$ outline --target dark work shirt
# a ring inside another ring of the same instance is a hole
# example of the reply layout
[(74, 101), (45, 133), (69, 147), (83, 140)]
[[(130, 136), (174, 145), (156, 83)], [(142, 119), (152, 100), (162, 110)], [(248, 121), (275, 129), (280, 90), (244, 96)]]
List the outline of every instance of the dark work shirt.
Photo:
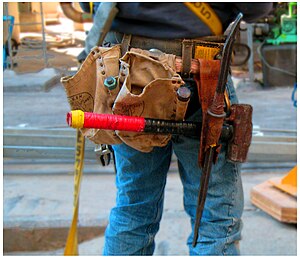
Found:
[[(111, 30), (129, 34), (137, 35), (156, 38), (174, 39), (175, 38), (194, 38), (204, 36), (211, 35), (210, 29), (190, 10), (182, 3), (178, 2), (174, 3), (170, 2), (157, 3), (137, 2), (134, 3), (126, 2), (116, 4), (119, 11), (113, 23)], [(270, 2), (266, 3), (256, 2), (248, 2), (244, 3), (238, 2), (226, 2), (212, 3), (210, 2), (209, 4), (214, 10), (223, 24), (224, 31), (228, 25), (233, 21), (238, 13), (242, 12), (244, 16), (243, 20), (247, 22), (252, 22), (266, 15), (271, 11), (273, 4)]]

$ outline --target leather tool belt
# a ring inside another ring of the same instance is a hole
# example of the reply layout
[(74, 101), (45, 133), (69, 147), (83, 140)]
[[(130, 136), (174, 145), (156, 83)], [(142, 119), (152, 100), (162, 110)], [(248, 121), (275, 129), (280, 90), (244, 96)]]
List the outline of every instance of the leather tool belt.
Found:
[[(124, 35), (122, 43), (109, 47), (94, 47), (77, 73), (73, 76), (62, 77), (61, 81), (65, 88), (71, 110), (79, 110), (98, 113), (126, 115), (157, 119), (183, 121), (189, 101), (181, 101), (177, 94), (178, 89), (185, 84), (184, 80), (199, 72), (199, 59), (208, 59), (218, 64), (219, 60), (214, 60), (223, 47), (224, 37), (215, 36), (189, 40), (167, 40), (151, 39), (143, 37)], [(152, 134), (140, 132), (130, 132), (95, 129), (82, 129), (83, 134), (96, 144), (118, 144), (123, 142), (132, 147), (143, 152), (149, 152), (155, 147), (165, 146), (171, 138), (171, 134)], [(116, 83), (114, 89), (107, 87), (106, 80), (112, 77)], [(213, 78), (217, 77), (219, 70), (214, 68)], [(197, 64), (194, 68), (192, 63)]]
[(195, 39), (156, 39), (133, 35), (128, 35), (124, 34), (123, 37), (121, 47), (122, 45), (122, 55), (131, 48), (139, 48), (149, 50), (158, 50), (165, 53), (170, 54), (177, 56), (177, 63), (176, 72), (180, 73), (183, 78), (189, 78), (193, 74), (199, 72), (199, 68), (195, 59), (216, 59), (221, 52), (225, 41), (225, 36), (208, 36)]

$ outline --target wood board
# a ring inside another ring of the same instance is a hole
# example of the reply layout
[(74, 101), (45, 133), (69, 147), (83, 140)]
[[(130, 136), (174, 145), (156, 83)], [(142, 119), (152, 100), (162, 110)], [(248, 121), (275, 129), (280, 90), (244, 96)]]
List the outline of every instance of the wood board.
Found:
[(283, 191), (292, 196), (297, 197), (297, 186), (294, 186), (290, 184), (286, 184), (282, 183), (282, 178), (280, 177), (275, 177), (277, 178), (273, 178), (269, 179), (269, 183), (275, 187)]
[(294, 197), (280, 190), (275, 187), (268, 181), (267, 181), (253, 187), (250, 194), (251, 200), (252, 203), (276, 219), (282, 222), (289, 223), (297, 223), (297, 199)]

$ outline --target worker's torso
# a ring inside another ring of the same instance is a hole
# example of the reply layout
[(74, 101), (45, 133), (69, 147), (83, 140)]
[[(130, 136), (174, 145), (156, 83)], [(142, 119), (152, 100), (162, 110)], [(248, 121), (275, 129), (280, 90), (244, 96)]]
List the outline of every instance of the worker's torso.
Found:
[[(210, 29), (193, 13), (182, 3), (146, 3), (118, 3), (117, 6), (119, 12), (112, 25), (112, 30), (128, 34), (139, 35), (147, 37), (156, 38), (174, 39), (175, 38), (195, 38), (203, 36), (211, 35)], [(259, 5), (251, 3), (217, 3), (209, 3), (210, 7), (214, 10), (222, 23), (225, 29), (241, 10), (244, 14), (244, 21), (250, 21), (261, 16), (269, 10), (272, 4), (270, 3), (262, 3)]]

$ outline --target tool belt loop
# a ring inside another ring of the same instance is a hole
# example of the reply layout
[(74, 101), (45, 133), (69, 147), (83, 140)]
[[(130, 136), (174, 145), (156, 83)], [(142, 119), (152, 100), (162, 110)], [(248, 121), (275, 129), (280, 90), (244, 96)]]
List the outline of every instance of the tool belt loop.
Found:
[(186, 78), (190, 78), (191, 65), (192, 61), (193, 53), (193, 41), (189, 40), (183, 40), (182, 43), (182, 68), (181, 75), (184, 79)]
[(128, 50), (129, 52), (130, 46), (132, 35), (126, 34), (124, 34), (123, 37), (121, 44), (121, 53), (122, 57)]

